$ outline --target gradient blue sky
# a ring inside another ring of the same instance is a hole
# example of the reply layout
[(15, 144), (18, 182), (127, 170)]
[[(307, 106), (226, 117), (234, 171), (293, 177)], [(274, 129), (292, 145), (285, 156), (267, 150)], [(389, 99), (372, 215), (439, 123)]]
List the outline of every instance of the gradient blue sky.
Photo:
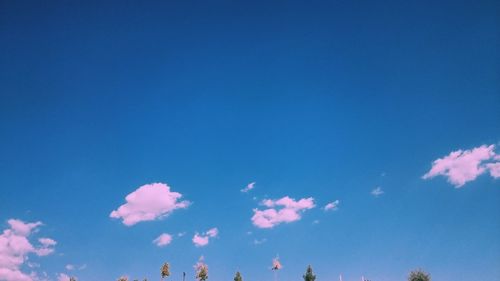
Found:
[[(308, 264), (312, 264), (319, 281), (335, 281), (342, 272), (345, 281), (358, 280), (362, 274), (374, 281), (404, 280), (411, 269), (421, 267), (430, 272), (435, 280), (497, 280), (500, 276), (500, 180), (485, 174), (457, 189), (442, 176), (423, 180), (433, 161), (459, 149), (470, 149), (484, 145), (500, 145), (500, 58), (499, 53), (500, 5), (495, 1), (288, 1), (19, 1), (0, 1), (0, 230), (8, 229), (7, 219), (15, 218), (28, 222), (41, 221), (45, 224), (30, 240), (44, 235), (57, 241), (55, 254), (43, 257), (29, 255), (53, 281), (58, 273), (74, 274), (82, 281), (112, 280), (125, 273), (132, 278), (159, 279), (159, 267), (164, 260), (172, 263), (172, 280), (180, 281), (182, 270), (193, 281), (193, 264), (204, 254), (213, 281), (231, 280), (238, 269), (246, 281), (272, 280), (271, 261), (278, 253), (284, 266), (279, 281), (299, 281)], [(160, 221), (142, 222), (130, 227), (110, 218), (109, 213), (125, 202), (125, 196), (146, 183), (165, 182), (193, 204)], [(316, 208), (303, 212), (301, 220), (267, 229), (256, 228), (250, 219), (263, 198), (277, 199), (288, 196), (296, 199), (314, 197)], [(220, 234), (205, 247), (193, 247), (192, 236), (216, 226)], [(151, 242), (163, 232), (174, 234), (186, 232), (164, 248)], [(340, 207), (327, 213), (320, 208), (338, 198)], [(85, 269), (67, 273), (66, 264), (86, 265)], [(255, 188), (246, 194), (239, 191), (255, 180)], [(385, 193), (375, 198), (370, 191), (379, 186)], [(255, 246), (254, 239), (267, 241)]]

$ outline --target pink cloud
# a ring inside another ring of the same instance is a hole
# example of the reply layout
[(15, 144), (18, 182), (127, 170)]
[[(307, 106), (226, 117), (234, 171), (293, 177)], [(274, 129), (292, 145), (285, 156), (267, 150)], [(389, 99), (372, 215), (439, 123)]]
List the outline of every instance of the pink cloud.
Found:
[(57, 243), (53, 239), (47, 238), (42, 238), (38, 240), (42, 245), (39, 247), (35, 247), (28, 239), (30, 235), (38, 230), (38, 227), (42, 225), (42, 222), (26, 223), (20, 220), (13, 219), (8, 220), (9, 228), (4, 230), (0, 236), (0, 280), (17, 281), (31, 281), (37, 279), (37, 276), (35, 272), (27, 273), (21, 271), (21, 268), (25, 263), (30, 267), (28, 263), (28, 255), (33, 253), (42, 256), (48, 255), (54, 251), (53, 246)]
[(39, 241), (44, 247), (54, 246), (58, 243), (56, 241), (50, 238), (42, 238), (38, 239)]
[(57, 277), (57, 281), (69, 281), (70, 279), (70, 278), (67, 274), (63, 273), (59, 273)]
[(486, 168), (488, 169), (491, 176), (496, 179), (496, 178), (500, 178), (500, 162), (495, 162), (497, 163), (490, 163), (486, 164)]
[(326, 211), (332, 210), (333, 211), (337, 210), (340, 203), (340, 201), (339, 200), (335, 200), (335, 201), (328, 203), (323, 209)]
[(308, 209), (311, 209), (315, 207), (313, 198), (304, 198), (297, 201), (287, 196), (283, 197), (283, 198), (276, 200), (265, 199), (260, 203), (269, 209), (263, 209), (265, 210), (254, 209), (254, 214), (251, 219), (254, 225), (260, 228), (271, 228), (282, 223), (288, 223), (302, 219), (301, 218), (301, 213)]
[(157, 246), (162, 247), (167, 245), (171, 243), (172, 239), (172, 237), (171, 235), (167, 233), (164, 233), (162, 234), (154, 240), (153, 241)]
[(244, 188), (240, 190), (240, 191), (245, 193), (250, 191), (251, 190), (255, 188), (255, 186), (256, 182), (252, 182), (250, 183)]
[(2, 268), (0, 266), (0, 280), (13, 281), (33, 281), (34, 279), (32, 275), (29, 275), (22, 272), (18, 269)]
[(218, 230), (217, 228), (213, 228), (209, 230), (205, 233), (210, 237), (216, 237), (218, 234)]
[(196, 247), (202, 247), (208, 245), (210, 238), (214, 238), (218, 236), (218, 230), (217, 228), (213, 228), (201, 234), (197, 233), (193, 236), (192, 241)]
[(22, 236), (28, 236), (34, 229), (35, 231), (37, 227), (42, 225), (42, 222), (38, 221), (39, 222), (29, 223), (24, 223), (23, 221), (15, 219), (11, 219), (7, 221), (10, 226), (11, 229), (16, 233)]
[(198, 234), (200, 233), (196, 233), (193, 238), (192, 240), (195, 246), (199, 247), (206, 246), (209, 242), (209, 237), (207, 236), (203, 236)]
[(459, 150), (451, 152), (450, 154), (433, 162), (431, 170), (421, 177), (424, 179), (429, 179), (439, 175), (447, 177), (448, 182), (449, 182), (457, 188), (461, 187), (466, 183), (474, 180), (480, 175), (488, 171), (493, 178), (498, 178), (498, 166), (499, 162), (491, 163), (494, 160), (498, 160), (498, 156), (494, 151), (495, 145), (482, 145), (482, 146), (474, 148), (470, 150)]
[(174, 210), (186, 208), (191, 204), (188, 200), (180, 201), (182, 194), (170, 191), (170, 187), (166, 184), (161, 183), (145, 184), (126, 196), (127, 203), (121, 205), (118, 209), (111, 212), (110, 217), (115, 218), (122, 219), (123, 224), (130, 226), (142, 221), (150, 221), (160, 219), (165, 217), (172, 213)]

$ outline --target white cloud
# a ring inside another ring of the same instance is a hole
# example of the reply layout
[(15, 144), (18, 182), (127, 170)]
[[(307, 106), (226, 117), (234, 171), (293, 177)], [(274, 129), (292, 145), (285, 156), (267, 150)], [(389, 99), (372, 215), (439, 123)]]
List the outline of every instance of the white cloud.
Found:
[(71, 264), (68, 264), (65, 266), (66, 270), (71, 271), (75, 269), (75, 266)]
[(324, 206), (326, 207), (322, 208), (326, 211), (332, 210), (333, 211), (338, 210), (338, 205), (339, 207), (340, 201), (338, 200), (334, 200), (336, 201), (331, 202)]
[(208, 245), (210, 238), (214, 238), (218, 236), (218, 232), (219, 233), (217, 228), (212, 228), (207, 231), (201, 234), (197, 233), (193, 236), (192, 241), (196, 247), (202, 247)]
[(259, 228), (271, 228), (282, 223), (288, 223), (302, 219), (301, 218), (301, 213), (307, 210), (315, 207), (313, 198), (304, 198), (297, 201), (287, 196), (286, 196), (278, 200), (273, 200), (267, 199), (262, 201), (261, 204), (269, 208), (264, 210), (254, 209), (254, 214), (251, 219), (253, 224)]
[(53, 247), (56, 243), (55, 241), (49, 238), (39, 238), (40, 246), (34, 246), (28, 239), (31, 234), (38, 231), (38, 227), (42, 226), (42, 222), (26, 223), (20, 220), (14, 219), (8, 220), (9, 228), (4, 230), (0, 237), (0, 280), (17, 281), (31, 281), (39, 279), (37, 273), (33, 271), (29, 273), (24, 273), (21, 269), (25, 263), (30, 268), (35, 268), (37, 264), (35, 263), (28, 263), (28, 256), (33, 253), (40, 256), (48, 255), (54, 251)]
[(171, 243), (172, 239), (172, 237), (170, 234), (166, 233), (162, 233), (161, 235), (154, 240), (153, 241), (157, 246), (162, 247), (167, 245)]
[(384, 192), (381, 187), (377, 187), (371, 191), (371, 194), (376, 197), (378, 197), (383, 194), (384, 194)]
[(182, 194), (170, 191), (170, 187), (166, 184), (162, 183), (154, 183), (152, 184), (147, 184), (140, 187), (138, 189), (126, 196), (127, 203), (121, 205), (118, 209), (111, 212), (110, 217), (113, 218), (121, 218), (125, 225), (130, 226), (142, 221), (148, 221), (160, 219), (165, 217), (172, 213), (174, 210), (186, 208), (191, 204), (188, 200), (180, 201)]
[(461, 187), (468, 182), (476, 179), (480, 175), (488, 171), (493, 178), (497, 178), (500, 177), (500, 162), (494, 162), (500, 160), (499, 155), (494, 152), (495, 146), (493, 145), (484, 145), (468, 150), (457, 150), (442, 158), (439, 158), (433, 162), (431, 170), (421, 177), (424, 179), (430, 179), (440, 175), (446, 177), (449, 182), (457, 188)]
[(244, 188), (240, 190), (240, 191), (244, 193), (248, 192), (253, 189), (255, 188), (255, 186), (256, 182), (252, 182), (250, 183)]

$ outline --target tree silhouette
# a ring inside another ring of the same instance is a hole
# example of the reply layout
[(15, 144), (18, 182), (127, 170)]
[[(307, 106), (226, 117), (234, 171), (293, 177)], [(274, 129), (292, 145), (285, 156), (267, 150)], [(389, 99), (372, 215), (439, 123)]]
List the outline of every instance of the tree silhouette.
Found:
[(161, 278), (162, 280), (167, 277), (170, 276), (169, 263), (167, 263), (167, 262), (163, 264), (161, 268)]
[(316, 277), (317, 276), (313, 274), (313, 271), (311, 266), (310, 264), (307, 268), (306, 272), (303, 276), (304, 281), (315, 281)]
[(195, 266), (196, 273), (195, 278), (199, 280), (200, 281), (206, 281), (204, 280), (208, 279), (208, 267), (203, 261), (203, 257), (199, 257), (201, 258), (199, 260)]
[(239, 271), (237, 272), (236, 273), (234, 279), (234, 281), (243, 281), (242, 277)]
[(410, 273), (408, 277), (408, 281), (429, 281), (431, 280), (430, 276), (431, 275), (420, 269), (418, 269), (411, 272)]

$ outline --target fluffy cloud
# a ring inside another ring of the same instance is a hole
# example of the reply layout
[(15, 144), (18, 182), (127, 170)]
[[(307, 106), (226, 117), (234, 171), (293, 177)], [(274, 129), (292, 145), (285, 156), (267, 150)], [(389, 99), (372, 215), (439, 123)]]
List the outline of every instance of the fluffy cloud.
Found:
[(167, 233), (164, 233), (162, 234), (154, 240), (153, 241), (157, 246), (162, 247), (167, 245), (171, 243), (172, 239), (172, 237), (171, 235)]
[(424, 179), (429, 179), (440, 175), (447, 177), (448, 182), (458, 188), (462, 187), (466, 183), (474, 180), (480, 175), (488, 171), (492, 177), (496, 178), (500, 177), (500, 162), (497, 162), (500, 158), (494, 151), (495, 147), (494, 145), (482, 145), (482, 146), (474, 148), (470, 150), (459, 150), (451, 152), (450, 154), (433, 162), (431, 170), (421, 177)]
[(335, 200), (335, 201), (328, 203), (323, 209), (326, 211), (332, 210), (333, 211), (338, 210), (338, 205), (339, 207), (340, 202), (339, 200)]
[(287, 196), (283, 197), (283, 198), (276, 200), (267, 199), (262, 201), (261, 204), (269, 208), (262, 210), (254, 209), (254, 214), (251, 219), (255, 226), (261, 228), (271, 228), (282, 223), (288, 223), (302, 219), (301, 218), (301, 213), (308, 209), (311, 209), (315, 207), (313, 198), (304, 198), (297, 201)]
[(383, 194), (384, 194), (384, 192), (381, 187), (377, 187), (371, 191), (371, 193), (374, 197), (378, 197)]
[(240, 190), (240, 191), (245, 193), (250, 191), (251, 190), (255, 188), (255, 186), (256, 182), (252, 182), (250, 183), (244, 188)]
[(208, 245), (209, 241), (210, 238), (214, 238), (218, 236), (218, 230), (217, 228), (213, 228), (201, 234), (197, 233), (193, 236), (192, 241), (196, 247), (202, 247)]
[(166, 184), (161, 183), (145, 184), (133, 192), (127, 195), (125, 199), (127, 203), (121, 205), (118, 209), (111, 212), (110, 217), (113, 218), (122, 219), (124, 225), (131, 226), (142, 221), (149, 221), (164, 218), (177, 209), (187, 208), (191, 202), (187, 201), (180, 201), (182, 194), (176, 192), (170, 191), (170, 187)]
[(20, 220), (14, 219), (8, 220), (9, 228), (4, 230), (0, 237), (0, 280), (17, 281), (32, 281), (38, 279), (35, 272), (27, 273), (21, 271), (22, 264), (26, 264), (30, 267), (27, 263), (29, 254), (33, 253), (42, 256), (48, 255), (54, 251), (53, 246), (57, 243), (53, 239), (47, 238), (40, 238), (39, 240), (40, 246), (34, 246), (28, 239), (31, 234), (38, 231), (38, 227), (42, 225), (42, 222), (26, 223)]

